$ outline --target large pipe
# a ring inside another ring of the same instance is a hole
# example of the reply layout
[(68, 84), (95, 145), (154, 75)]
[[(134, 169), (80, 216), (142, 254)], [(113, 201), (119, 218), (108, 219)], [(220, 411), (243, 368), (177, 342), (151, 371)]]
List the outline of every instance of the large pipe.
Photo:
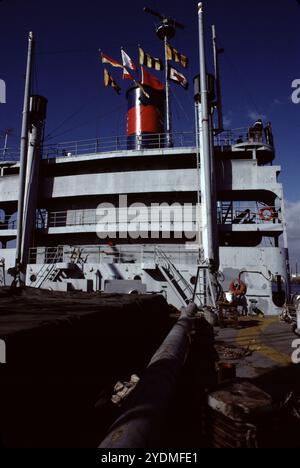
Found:
[(190, 335), (192, 327), (192, 316), (197, 312), (197, 308), (193, 303), (186, 308), (184, 308), (179, 319), (161, 346), (151, 360), (130, 401), (130, 405), (113, 425), (110, 429), (108, 434), (98, 448), (108, 448), (112, 449), (121, 448), (144, 448), (151, 447), (155, 442), (155, 436), (159, 429), (161, 422), (169, 407), (170, 401), (173, 396), (185, 363), (191, 341)]
[(22, 266), (21, 267), (22, 248), (23, 228), (24, 206), (25, 184), (27, 161), (28, 138), (29, 118), (30, 93), (31, 85), (32, 64), (34, 48), (34, 37), (31, 31), (28, 38), (28, 49), (27, 60), (26, 75), (24, 96), (23, 113), (21, 139), (20, 158), (19, 181), (18, 207), (17, 218), (17, 228), (16, 251), (16, 285), (20, 285), (21, 282), (20, 277)]

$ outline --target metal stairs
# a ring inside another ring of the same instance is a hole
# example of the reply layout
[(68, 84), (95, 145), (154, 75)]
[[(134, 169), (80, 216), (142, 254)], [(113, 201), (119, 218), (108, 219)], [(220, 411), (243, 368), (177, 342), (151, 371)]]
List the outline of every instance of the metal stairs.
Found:
[(204, 307), (208, 302), (208, 289), (212, 294), (212, 288), (207, 265), (198, 266), (195, 284), (194, 286), (189, 283), (171, 261), (167, 254), (160, 248), (155, 248), (155, 262), (157, 267), (184, 307), (185, 306), (193, 301), (198, 307)]
[(71, 263), (79, 265), (82, 267), (85, 266), (83, 265), (87, 262), (88, 254), (85, 259), (82, 256), (84, 249), (77, 248), (79, 249), (73, 249), (72, 253), (71, 251), (70, 261)]
[(43, 284), (47, 281), (48, 281), (52, 282), (57, 280), (60, 275), (62, 275), (62, 270), (57, 265), (60, 259), (61, 259), (60, 252), (55, 252), (51, 258), (47, 258), (50, 263), (43, 264), (36, 277), (35, 281), (31, 282), (30, 286), (34, 286), (36, 288), (41, 288)]
[(234, 216), (233, 215), (233, 202), (221, 202), (221, 206), (220, 215), (221, 219), (220, 220), (220, 224), (232, 224)]

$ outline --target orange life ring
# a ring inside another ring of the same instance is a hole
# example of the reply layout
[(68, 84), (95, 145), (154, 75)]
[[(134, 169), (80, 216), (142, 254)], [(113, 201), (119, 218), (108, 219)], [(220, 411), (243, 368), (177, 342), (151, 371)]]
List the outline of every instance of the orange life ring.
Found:
[[(232, 292), (235, 296), (239, 296), (244, 295), (247, 293), (247, 287), (245, 283), (243, 281), (239, 280), (235, 280), (231, 282), (229, 288), (230, 292)], [(239, 285), (237, 289), (236, 284), (238, 284)]]
[[(274, 218), (275, 213), (273, 208), (271, 207), (266, 207), (261, 209), (260, 208), (259, 215), (260, 220), (267, 221), (272, 221)], [(268, 215), (266, 215), (266, 212), (270, 214)]]

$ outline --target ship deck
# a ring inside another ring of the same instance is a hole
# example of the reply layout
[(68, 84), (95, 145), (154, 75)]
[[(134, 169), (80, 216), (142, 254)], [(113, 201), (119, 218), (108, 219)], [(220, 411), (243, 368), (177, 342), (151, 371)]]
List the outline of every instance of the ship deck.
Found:
[(279, 400), (287, 396), (289, 392), (295, 392), (300, 396), (300, 365), (293, 364), (292, 359), (292, 355), (295, 350), (292, 345), (298, 337), (293, 333), (291, 325), (283, 322), (277, 317), (267, 317), (263, 319), (245, 317), (240, 320), (240, 326), (237, 328), (227, 328), (223, 329), (217, 328), (215, 332), (215, 347), (221, 361), (231, 363), (236, 365), (236, 377), (242, 379), (249, 379), (253, 383), (269, 393), (275, 400)]
[[(56, 446), (95, 447), (102, 439), (114, 416), (111, 406), (107, 405), (113, 386), (118, 379), (127, 379), (134, 371), (140, 375), (176, 318), (161, 295), (131, 296), (73, 293), (57, 293), (30, 289), (18, 295), (11, 295), (8, 289), (2, 289), (0, 309), (0, 337), (7, 342), (7, 365), (0, 366), (2, 385), (0, 391), (0, 408), (3, 423), (0, 427), (0, 437), (4, 446), (28, 447), (33, 446)], [(248, 381), (271, 396), (275, 408), (285, 408), (288, 397), (293, 393), (298, 402), (300, 393), (300, 366), (292, 363), (293, 341), (298, 339), (292, 331), (291, 325), (281, 322), (278, 317), (240, 317), (238, 327), (217, 328), (213, 329), (203, 319), (195, 320), (195, 332), (191, 352), (175, 397), (176, 411), (172, 410), (164, 436), (169, 447), (197, 447), (207, 442), (200, 437), (202, 418), (200, 407), (208, 389), (216, 388), (215, 368), (221, 363), (235, 364), (237, 381)], [(299, 421), (281, 413), (277, 426), (272, 430), (273, 418), (269, 422), (268, 445), (280, 447), (299, 447)], [(102, 402), (99, 408), (94, 406), (97, 401)]]

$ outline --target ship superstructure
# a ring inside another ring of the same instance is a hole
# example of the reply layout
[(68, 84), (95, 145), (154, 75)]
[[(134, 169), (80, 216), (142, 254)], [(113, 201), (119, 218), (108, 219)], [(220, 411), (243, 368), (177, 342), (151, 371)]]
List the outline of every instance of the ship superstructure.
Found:
[(273, 164), (275, 157), (274, 139), (270, 127), (266, 133), (254, 134), (248, 129), (214, 132), (210, 121), (205, 138), (204, 102), (206, 98), (208, 112), (215, 107), (215, 94), (205, 87), (202, 74), (195, 82), (196, 129), (194, 133), (173, 133), (169, 126), (164, 133), (160, 128), (164, 111), (159, 92), (146, 87), (147, 99), (139, 86), (133, 86), (128, 93), (128, 119), (130, 131), (126, 137), (114, 137), (65, 143), (41, 149), (38, 142), (45, 119), (45, 100), (37, 96), (31, 97), (29, 139), (26, 170), (22, 169), (24, 181), (23, 210), (22, 217), (16, 217), (20, 204), (20, 164), (17, 156), (7, 149), (1, 165), (0, 190), (0, 208), (3, 212), (0, 234), (3, 269), (2, 282), (11, 283), (16, 266), (16, 248), (10, 245), (18, 237), (17, 224), (22, 219), (22, 238), (17, 244), (22, 256), (21, 262), (27, 286), (56, 290), (71, 290), (163, 294), (176, 308), (193, 301), (200, 307), (208, 305), (214, 307), (222, 291), (229, 291), (234, 283), (245, 284), (247, 288), (241, 304), (245, 313), (257, 309), (267, 314), (276, 314), (281, 312), (289, 293), (288, 249), (284, 205), (283, 189), (279, 179), (281, 168)]

